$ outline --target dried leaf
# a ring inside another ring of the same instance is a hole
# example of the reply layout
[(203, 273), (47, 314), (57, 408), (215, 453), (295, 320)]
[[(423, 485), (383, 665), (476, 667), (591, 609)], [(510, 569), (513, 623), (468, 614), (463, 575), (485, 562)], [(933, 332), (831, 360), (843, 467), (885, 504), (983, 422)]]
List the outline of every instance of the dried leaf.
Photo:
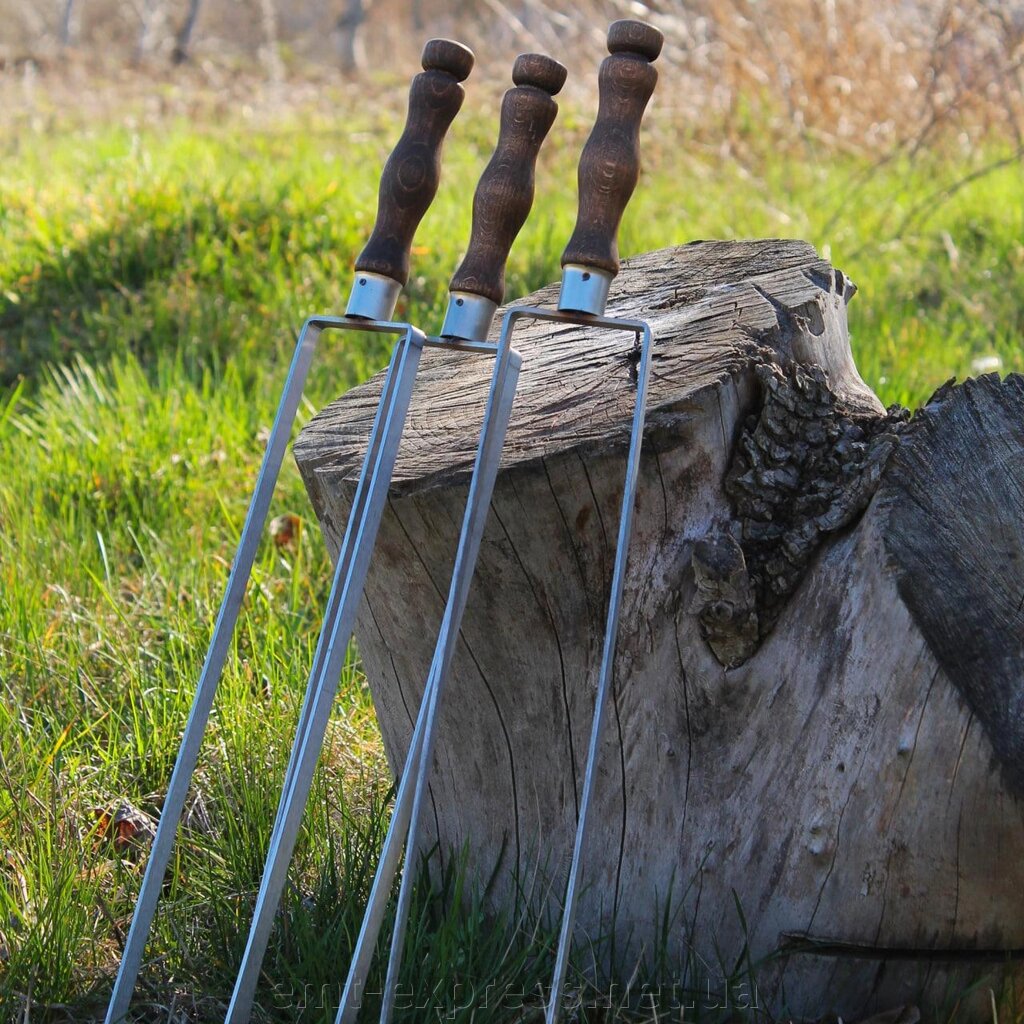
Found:
[(111, 836), (115, 850), (121, 854), (127, 854), (145, 851), (151, 844), (156, 834), (156, 822), (152, 817), (126, 801), (122, 801), (111, 817), (107, 811), (101, 812), (98, 834)]
[(286, 513), (276, 517), (271, 521), (269, 529), (271, 537), (277, 547), (290, 546), (300, 535), (302, 522), (299, 516), (293, 513)]

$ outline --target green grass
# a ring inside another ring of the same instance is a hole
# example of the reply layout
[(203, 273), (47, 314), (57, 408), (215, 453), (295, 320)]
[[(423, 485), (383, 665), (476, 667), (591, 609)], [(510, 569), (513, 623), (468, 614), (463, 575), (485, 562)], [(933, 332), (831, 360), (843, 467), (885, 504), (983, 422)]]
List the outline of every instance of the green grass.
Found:
[[(125, 799), (155, 815), (159, 809), (295, 337), (304, 316), (343, 308), (351, 263), (370, 227), (378, 171), (396, 124), (340, 120), (254, 132), (233, 126), (171, 124), (134, 133), (116, 126), (19, 138), (0, 170), (0, 832), (0, 1020), (13, 1015), (31, 996), (33, 1020), (60, 1019), (66, 1003), (78, 1019), (101, 1007), (142, 874), (138, 856), (116, 849), (103, 817)], [(1024, 178), (1013, 162), (947, 195), (942, 191), (998, 152), (958, 160), (934, 152), (874, 170), (861, 160), (809, 151), (726, 161), (663, 123), (649, 138), (648, 172), (622, 228), (624, 254), (696, 238), (793, 235), (830, 247), (831, 258), (861, 286), (850, 313), (857, 365), (884, 401), (917, 405), (947, 376), (969, 374), (973, 359), (998, 356), (1006, 369), (1024, 370)], [(195, 780), (202, 802), (170, 873), (138, 1005), (150, 1020), (168, 1020), (173, 999), (213, 1017), (239, 957), (294, 723), (331, 571), (297, 474), (288, 463), (270, 514), (297, 513), (306, 524), (294, 546), (265, 542)], [(353, 656), (344, 677), (268, 969), (288, 993), (306, 984), (333, 985), (354, 937), (385, 815), (388, 781), (367, 689)], [(406, 971), (421, 989), (456, 976), (505, 984), (546, 976), (534, 921), (483, 924), (479, 909), (444, 913), (420, 897), (410, 933), (430, 933)], [(489, 128), (471, 120), (453, 134), (442, 189), (419, 234), (413, 279), (400, 312), (429, 327), (439, 327), (446, 279), (468, 234), (468, 194), (487, 155)], [(507, 284), (513, 298), (556, 277), (561, 244), (571, 230), (573, 163), (587, 117), (570, 111), (562, 117), (573, 143), (544, 152), (536, 211), (513, 252)], [(328, 335), (300, 419), (383, 364), (382, 341), (338, 342)], [(330, 1019), (313, 998), (302, 1020)], [(287, 996), (270, 1016), (294, 1020)]]

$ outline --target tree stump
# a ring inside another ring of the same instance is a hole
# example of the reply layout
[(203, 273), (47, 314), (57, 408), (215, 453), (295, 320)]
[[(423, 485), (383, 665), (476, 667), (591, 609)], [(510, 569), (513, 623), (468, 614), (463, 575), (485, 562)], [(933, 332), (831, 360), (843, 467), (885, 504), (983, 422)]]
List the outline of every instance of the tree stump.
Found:
[[(615, 701), (603, 741), (577, 930), (579, 942), (612, 933), (619, 962), (664, 950), (725, 986), (718, 967), (748, 949), (762, 1004), (813, 1018), (831, 1010), (847, 1017), (914, 1001), (929, 1013), (978, 978), (981, 1004), (1024, 979), (1024, 380), (990, 376), (943, 388), (916, 415), (885, 409), (856, 372), (845, 311), (855, 287), (803, 242), (699, 242), (643, 255), (625, 263), (610, 298), (610, 315), (648, 318), (656, 334), (651, 393), (615, 674)], [(569, 861), (592, 713), (635, 385), (633, 340), (626, 334), (539, 323), (516, 334), (525, 365), (439, 728), (424, 849), (461, 850), (495, 905), (511, 904), (518, 885), (557, 906)], [(391, 766), (403, 764), (444, 605), (491, 362), (427, 351), (355, 633)], [(294, 453), (328, 542), (336, 552), (380, 388), (380, 377), (342, 397), (310, 421)], [(553, 285), (530, 296), (530, 304), (553, 305)]]

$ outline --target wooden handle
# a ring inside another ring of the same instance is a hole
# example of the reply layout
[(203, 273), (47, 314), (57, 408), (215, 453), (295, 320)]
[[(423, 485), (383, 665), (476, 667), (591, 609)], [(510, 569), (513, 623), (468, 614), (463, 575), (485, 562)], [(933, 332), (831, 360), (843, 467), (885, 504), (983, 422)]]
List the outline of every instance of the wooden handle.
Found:
[(500, 304), (504, 296), (504, 272), (510, 249), (532, 206), (535, 186), (535, 165), (539, 150), (555, 119), (558, 107), (553, 98), (565, 83), (567, 72), (563, 65), (547, 56), (532, 53), (520, 55), (516, 60), (512, 75), (515, 87), (506, 92), (502, 102), (499, 138), (494, 152), (480, 179), (474, 196), (471, 237), (466, 255), (450, 282), (449, 291), (473, 293)]
[(639, 130), (643, 114), (657, 82), (657, 71), (651, 64), (660, 54), (664, 36), (655, 28), (638, 21), (616, 21), (609, 29), (607, 43), (610, 54), (602, 63), (599, 74), (599, 108), (596, 122), (582, 153), (578, 171), (579, 206), (576, 227), (561, 259), (562, 267), (571, 264), (594, 268), (615, 275), (619, 268), (617, 233), (620, 219), (637, 183), (640, 169)]
[(407, 119), (403, 133), (385, 165), (380, 182), (377, 216), (371, 237), (356, 262), (355, 270), (384, 276), (405, 285), (409, 275), (409, 253), (415, 231), (436, 193), (440, 177), (440, 154), (444, 136), (463, 103), (464, 91), (459, 83), (468, 77), (474, 62), (473, 53), (460, 43), (445, 39), (432, 39), (425, 45), (422, 56), (423, 71), (412, 81)]

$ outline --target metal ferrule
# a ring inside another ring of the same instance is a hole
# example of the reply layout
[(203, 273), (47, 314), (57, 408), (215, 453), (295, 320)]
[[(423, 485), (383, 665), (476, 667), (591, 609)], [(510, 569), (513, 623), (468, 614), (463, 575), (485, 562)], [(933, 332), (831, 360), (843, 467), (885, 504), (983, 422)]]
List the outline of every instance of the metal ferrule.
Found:
[(496, 303), (482, 296), (473, 293), (452, 291), (450, 297), (440, 334), (444, 338), (453, 338), (470, 341), (481, 341), (487, 338), (497, 307)]
[(402, 287), (401, 283), (383, 275), (367, 272), (357, 272), (346, 311), (346, 316), (381, 321), (391, 320)]
[(600, 316), (604, 314), (610, 288), (614, 275), (602, 270), (575, 264), (564, 265), (558, 305), (559, 310), (590, 314)]

